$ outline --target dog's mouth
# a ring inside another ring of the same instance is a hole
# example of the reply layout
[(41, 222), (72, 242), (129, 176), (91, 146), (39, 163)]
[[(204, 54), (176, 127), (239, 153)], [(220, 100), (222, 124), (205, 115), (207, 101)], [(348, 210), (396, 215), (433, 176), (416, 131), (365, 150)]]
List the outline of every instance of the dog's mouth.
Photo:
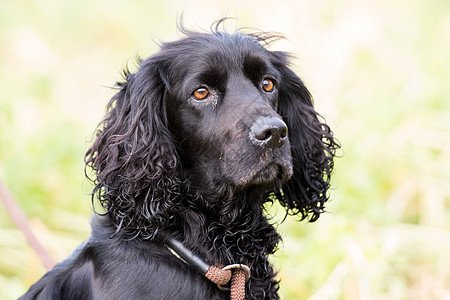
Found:
[(271, 163), (265, 167), (260, 170), (258, 170), (251, 180), (251, 183), (257, 184), (261, 184), (268, 183), (275, 181), (277, 179), (281, 179), (283, 176), (283, 172), (281, 166)]
[(283, 182), (289, 180), (293, 173), (291, 164), (285, 163), (277, 163), (271, 162), (261, 168), (249, 173), (248, 176), (244, 176), (240, 181), (241, 181), (238, 185), (244, 186), (259, 185), (268, 185), (272, 184), (276, 182)]

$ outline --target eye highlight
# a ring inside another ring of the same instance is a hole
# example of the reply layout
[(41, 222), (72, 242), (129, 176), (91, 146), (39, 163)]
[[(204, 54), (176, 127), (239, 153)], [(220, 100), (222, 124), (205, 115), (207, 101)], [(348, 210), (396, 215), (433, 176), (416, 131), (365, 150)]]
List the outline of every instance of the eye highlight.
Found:
[(271, 79), (267, 78), (265, 78), (262, 82), (262, 88), (265, 92), (269, 93), (273, 91), (274, 87), (274, 83)]
[(193, 92), (193, 96), (198, 100), (203, 100), (207, 98), (210, 94), (209, 90), (205, 87), (200, 87)]

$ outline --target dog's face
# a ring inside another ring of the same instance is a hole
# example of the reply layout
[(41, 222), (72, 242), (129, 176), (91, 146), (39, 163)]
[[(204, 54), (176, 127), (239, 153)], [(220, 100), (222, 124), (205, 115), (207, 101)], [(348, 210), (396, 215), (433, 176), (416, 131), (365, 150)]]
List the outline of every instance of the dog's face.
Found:
[(212, 187), (226, 185), (241, 189), (253, 185), (270, 185), (287, 180), (292, 176), (292, 159), (287, 126), (277, 111), (279, 84), (282, 76), (270, 61), (270, 53), (254, 40), (244, 35), (231, 35), (213, 36), (209, 35), (210, 42), (204, 43), (205, 36), (191, 37), (171, 45), (170, 49), (182, 48), (178, 55), (172, 58), (167, 68), (169, 90), (165, 97), (169, 128), (175, 136), (185, 169), (190, 169), (193, 179), (204, 185), (205, 181)]

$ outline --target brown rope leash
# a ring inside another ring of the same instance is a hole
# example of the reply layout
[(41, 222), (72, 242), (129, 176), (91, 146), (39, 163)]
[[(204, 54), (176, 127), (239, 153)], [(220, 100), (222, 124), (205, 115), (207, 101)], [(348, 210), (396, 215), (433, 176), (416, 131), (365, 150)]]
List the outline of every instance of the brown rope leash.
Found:
[[(234, 264), (223, 267), (219, 265), (210, 265), (203, 260), (188, 249), (180, 242), (170, 237), (165, 237), (166, 246), (170, 251), (173, 254), (182, 261), (192, 266), (204, 276), (217, 285), (219, 289), (226, 291), (230, 291), (230, 296), (231, 300), (243, 300), (245, 297), (245, 285), (250, 277), (250, 269), (247, 265), (241, 264)], [(230, 288), (224, 286), (230, 282), (231, 279)]]
[[(231, 300), (243, 300), (245, 297), (245, 283), (249, 280), (250, 276), (250, 269), (248, 266), (241, 264), (232, 264), (234, 265), (229, 265), (222, 268), (212, 265), (208, 270), (204, 276), (215, 283), (218, 287), (220, 289), (224, 291), (230, 291)], [(229, 283), (231, 278), (230, 288), (229, 288), (223, 286)]]
[(238, 269), (233, 272), (233, 274), (231, 282), (230, 292), (231, 300), (243, 300), (245, 297), (245, 287), (246, 281), (247, 283), (246, 277), (248, 273), (243, 269)]

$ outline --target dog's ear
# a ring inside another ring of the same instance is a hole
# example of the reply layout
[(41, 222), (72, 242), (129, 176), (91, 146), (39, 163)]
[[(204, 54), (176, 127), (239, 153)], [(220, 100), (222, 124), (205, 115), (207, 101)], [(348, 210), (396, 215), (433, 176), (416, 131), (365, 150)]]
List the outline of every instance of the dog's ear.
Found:
[(271, 52), (271, 58), (273, 65), (277, 68), (281, 75), (279, 86), (278, 111), (288, 127), (288, 133), (293, 159), (293, 175), (290, 180), (283, 184), (282, 189), (278, 195), (279, 200), (291, 214), (301, 214), (302, 219), (308, 217), (311, 222), (315, 221), (324, 210), (324, 204), (328, 199), (327, 191), (330, 185), (330, 176), (334, 165), (333, 161), (338, 144), (335, 140), (329, 126), (321, 122), (321, 118), (315, 110), (311, 96), (301, 79), (288, 67), (289, 54), (281, 52)]
[(173, 204), (180, 195), (179, 187), (181, 185), (177, 170), (179, 162), (171, 135), (168, 129), (164, 101), (166, 86), (162, 69), (157, 60), (151, 57), (141, 63), (137, 72), (133, 74), (125, 71), (125, 81), (117, 84), (119, 90), (108, 105), (108, 113), (100, 125), (93, 145), (87, 152), (85, 158), (87, 168), (91, 168), (93, 173), (94, 191), (92, 196), (93, 202), (97, 197), (118, 230), (134, 235), (140, 235), (145, 238), (153, 238), (159, 230), (165, 228), (174, 214), (172, 210), (178, 206)]

